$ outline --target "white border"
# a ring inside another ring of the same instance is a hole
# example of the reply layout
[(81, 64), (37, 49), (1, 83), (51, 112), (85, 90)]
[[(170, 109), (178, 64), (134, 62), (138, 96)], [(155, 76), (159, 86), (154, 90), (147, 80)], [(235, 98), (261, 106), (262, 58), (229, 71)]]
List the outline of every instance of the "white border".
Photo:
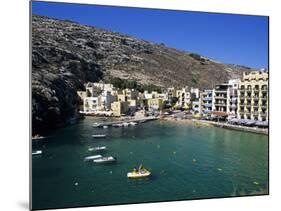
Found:
[[(0, 79), (1, 101), (0, 105), (1, 117), (0, 153), (1, 169), (0, 173), (1, 181), (0, 185), (1, 201), (0, 206), (1, 210), (28, 210), (28, 204), (29, 181), (28, 166), (29, 110), (29, 101), (28, 97), (29, 91), (29, 76), (28, 72), (29, 66), (29, 4), (28, 0), (12, 0), (1, 2), (1, 10), (0, 14), (1, 28), (0, 39), (1, 45), (1, 75)], [(227, 211), (236, 210), (278, 210), (280, 194), (280, 161), (279, 163), (281, 145), (278, 130), (280, 123), (280, 110), (281, 101), (279, 81), (281, 77), (280, 60), (280, 40), (281, 36), (280, 29), (280, 13), (278, 1), (274, 0), (190, 0), (106, 0), (69, 0), (66, 2), (90, 3), (95, 4), (129, 6), (138, 7), (155, 8), (230, 13), (243, 14), (266, 15), (270, 15), (270, 196), (229, 198), (227, 199), (215, 199), (161, 203), (155, 203), (132, 205), (110, 206), (89, 208), (67, 209), (70, 210), (83, 210), (87, 209), (104, 210), (128, 210), (161, 209), (168, 210), (172, 209), (181, 210), (206, 210)]]

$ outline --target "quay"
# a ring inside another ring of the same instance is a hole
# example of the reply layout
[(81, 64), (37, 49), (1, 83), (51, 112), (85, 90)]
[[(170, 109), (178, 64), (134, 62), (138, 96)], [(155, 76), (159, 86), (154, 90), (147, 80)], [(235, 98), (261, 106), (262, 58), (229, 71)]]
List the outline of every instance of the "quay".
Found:
[(141, 123), (149, 121), (157, 120), (159, 118), (152, 116), (148, 116), (150, 117), (140, 117), (136, 118), (128, 119), (118, 121), (108, 122), (96, 123), (92, 126), (96, 127), (111, 126), (118, 124), (129, 123), (133, 122), (136, 123)]
[(193, 119), (194, 122), (207, 124), (212, 125), (218, 127), (229, 129), (242, 131), (256, 133), (261, 134), (268, 135), (268, 129), (259, 128), (255, 127), (249, 127), (238, 125), (234, 125), (226, 123), (221, 122), (217, 122), (202, 120), (197, 120)]

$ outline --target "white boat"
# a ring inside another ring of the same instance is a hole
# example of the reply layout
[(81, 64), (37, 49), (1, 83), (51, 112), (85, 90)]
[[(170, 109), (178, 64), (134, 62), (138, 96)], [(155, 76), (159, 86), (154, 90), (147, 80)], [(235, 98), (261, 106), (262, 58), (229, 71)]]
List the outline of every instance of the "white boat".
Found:
[(33, 155), (38, 155), (42, 154), (42, 150), (35, 150), (37, 151), (33, 151), (32, 154)]
[(101, 124), (99, 123), (95, 123), (94, 122), (93, 127), (100, 127)]
[(92, 156), (89, 156), (84, 158), (85, 161), (93, 160), (97, 159), (102, 158), (102, 155), (96, 155)]
[(103, 126), (104, 130), (105, 129), (109, 127), (106, 125)]
[(93, 160), (94, 163), (111, 163), (116, 162), (117, 159), (115, 157), (111, 156), (107, 157), (103, 157), (98, 159)]
[(32, 140), (39, 140), (47, 138), (46, 137), (38, 135), (34, 135), (32, 138)]
[(130, 125), (134, 125), (133, 126), (138, 124), (135, 122), (130, 122)]
[(123, 127), (125, 125), (121, 124), (112, 124), (113, 127)]
[(123, 124), (124, 127), (128, 127), (129, 125), (129, 123), (125, 122)]
[(106, 146), (97, 146), (99, 147), (94, 147), (88, 148), (88, 151), (101, 151), (106, 150)]
[(139, 170), (135, 169), (131, 172), (128, 172), (127, 175), (128, 178), (140, 178), (147, 177), (151, 175), (151, 172), (146, 169), (141, 166), (143, 165), (140, 165), (138, 169)]
[(94, 138), (105, 138), (107, 136), (104, 134), (96, 134), (91, 136)]

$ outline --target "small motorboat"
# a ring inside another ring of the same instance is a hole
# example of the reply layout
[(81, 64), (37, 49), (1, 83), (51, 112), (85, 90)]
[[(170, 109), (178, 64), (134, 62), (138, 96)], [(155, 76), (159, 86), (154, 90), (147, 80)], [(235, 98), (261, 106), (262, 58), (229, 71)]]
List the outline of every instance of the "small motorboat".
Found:
[(130, 122), (130, 125), (135, 126), (133, 125), (137, 125), (137, 123), (135, 122)]
[(101, 151), (106, 150), (106, 146), (99, 146), (97, 147), (92, 147), (88, 148), (88, 151)]
[(109, 157), (102, 157), (98, 159), (93, 160), (94, 163), (111, 163), (116, 162), (117, 159), (116, 158), (112, 156), (107, 156)]
[(109, 127), (106, 125), (103, 126), (104, 130), (105, 129)]
[(37, 151), (32, 151), (32, 155), (38, 155), (42, 154), (42, 150), (35, 150)]
[(96, 134), (91, 136), (94, 138), (105, 138), (107, 136), (104, 134)]
[(128, 127), (129, 125), (129, 123), (125, 122), (123, 124), (124, 127)]
[(32, 136), (32, 140), (39, 140), (47, 138), (46, 137), (38, 135), (40, 134), (35, 134), (37, 135)]
[(121, 124), (112, 124), (113, 127), (123, 127), (124, 125), (120, 123)]
[(97, 159), (102, 158), (102, 155), (96, 155), (92, 156), (89, 156), (84, 158), (85, 161), (93, 160)]
[(93, 127), (100, 127), (102, 125), (99, 123), (95, 123), (94, 122)]
[(127, 175), (128, 178), (142, 178), (147, 177), (151, 175), (151, 172), (146, 169), (140, 165), (138, 169), (138, 171), (135, 167), (134, 170), (132, 172), (128, 172)]

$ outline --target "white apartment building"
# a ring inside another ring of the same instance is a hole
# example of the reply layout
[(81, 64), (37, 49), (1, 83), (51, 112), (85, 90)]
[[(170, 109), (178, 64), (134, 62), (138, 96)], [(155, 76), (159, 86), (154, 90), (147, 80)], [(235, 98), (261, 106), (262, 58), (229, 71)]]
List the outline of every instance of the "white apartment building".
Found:
[(191, 103), (191, 98), (190, 93), (188, 89), (188, 87), (185, 87), (179, 90), (176, 90), (176, 96), (178, 99), (177, 103), (176, 104), (177, 107), (180, 107), (186, 109), (190, 109)]

